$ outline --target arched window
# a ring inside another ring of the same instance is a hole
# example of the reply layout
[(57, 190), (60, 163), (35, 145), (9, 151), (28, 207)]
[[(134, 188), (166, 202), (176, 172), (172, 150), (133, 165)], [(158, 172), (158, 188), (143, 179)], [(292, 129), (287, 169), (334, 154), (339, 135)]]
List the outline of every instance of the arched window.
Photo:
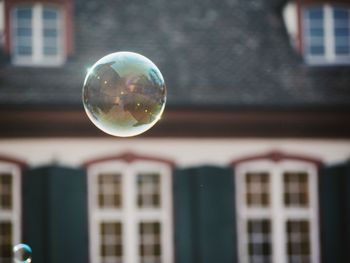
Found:
[(304, 14), (304, 45), (306, 61), (311, 64), (350, 64), (350, 7), (341, 6), (322, 5), (324, 6), (312, 6), (305, 9)]
[(21, 242), (21, 168), (24, 164), (18, 161), (0, 157), (0, 262), (12, 262), (12, 247)]
[(112, 262), (116, 263), (129, 262), (134, 263), (138, 262), (147, 263), (171, 263), (173, 259), (172, 204), (172, 182), (171, 178), (172, 168), (167, 162), (131, 155), (124, 155), (87, 164), (88, 178), (90, 237), (90, 255), (92, 263), (107, 263)]
[(292, 156), (285, 156), (275, 153), (269, 155), (261, 156), (235, 162), (236, 199), (237, 211), (237, 223), (239, 247), (239, 257), (241, 263), (302, 263), (306, 262), (313, 263), (319, 263), (318, 212), (317, 163)]
[(16, 6), (12, 11), (11, 27), (12, 59), (13, 63), (19, 65), (44, 65), (48, 66), (53, 65), (59, 65), (63, 63), (65, 58), (64, 57), (63, 38), (64, 34), (63, 29), (63, 17), (61, 9), (54, 5), (49, 5), (39, 3), (32, 5), (24, 5)]

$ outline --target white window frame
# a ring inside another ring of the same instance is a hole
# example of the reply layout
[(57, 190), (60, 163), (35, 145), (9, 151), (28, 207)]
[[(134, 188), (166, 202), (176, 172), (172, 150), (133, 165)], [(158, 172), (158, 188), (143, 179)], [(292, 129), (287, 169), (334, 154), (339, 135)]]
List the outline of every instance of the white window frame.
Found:
[[(317, 167), (313, 164), (307, 162), (287, 160), (286, 161), (276, 162), (265, 160), (260, 160), (256, 161), (250, 161), (237, 165), (235, 169), (236, 201), (236, 207), (239, 261), (241, 263), (249, 263), (249, 256), (247, 247), (248, 241), (247, 224), (247, 220), (251, 219), (256, 220), (268, 219), (271, 223), (271, 257), (273, 263), (288, 263), (288, 257), (286, 248), (287, 240), (286, 222), (290, 219), (302, 220), (304, 219), (309, 220), (310, 230), (310, 257), (312, 263), (319, 263), (319, 230), (318, 205)], [(284, 188), (283, 181), (283, 171), (302, 171), (308, 173), (309, 191), (309, 207), (305, 208), (301, 207), (296, 207), (290, 208), (284, 206), (284, 201), (283, 192)], [(270, 187), (269, 191), (270, 197), (270, 203), (269, 207), (247, 207), (246, 196), (246, 189), (245, 175), (249, 172), (268, 172), (270, 177)]]
[[(92, 263), (101, 263), (99, 251), (101, 243), (101, 236), (99, 232), (99, 227), (101, 222), (113, 222), (117, 221), (122, 223), (123, 255), (123, 262), (136, 263), (140, 263), (139, 247), (140, 243), (138, 229), (140, 222), (151, 222), (158, 221), (161, 225), (161, 242), (162, 250), (161, 261), (164, 263), (173, 263), (173, 233), (172, 210), (172, 190), (171, 167), (161, 163), (150, 161), (137, 161), (130, 163), (119, 161), (110, 161), (92, 165), (88, 169), (88, 189), (90, 244), (90, 257)], [(98, 176), (102, 173), (114, 173), (121, 174), (122, 186), (122, 202), (121, 209), (100, 209), (98, 203)], [(160, 208), (137, 208), (137, 173), (149, 173), (159, 173), (161, 182), (161, 203)]]
[[(333, 5), (327, 4), (316, 6), (316, 7), (320, 7), (323, 11), (323, 18), (324, 40), (324, 44), (325, 50), (324, 54), (320, 55), (313, 55), (308, 52), (308, 43), (309, 35), (307, 31), (309, 27), (309, 19), (307, 18), (307, 14), (310, 8), (305, 8), (303, 18), (304, 16), (304, 46), (305, 58), (307, 63), (313, 65), (325, 65), (332, 64), (345, 65), (350, 64), (350, 53), (347, 55), (337, 55), (335, 48), (334, 23), (334, 19), (333, 12), (334, 8), (343, 8), (348, 11), (350, 17), (350, 7)], [(349, 20), (349, 29), (350, 27), (350, 18)], [(349, 37), (349, 43), (350, 41), (350, 35)], [(312, 8), (313, 6), (309, 7)]]
[(21, 170), (17, 165), (6, 162), (0, 161), (0, 174), (10, 174), (12, 177), (12, 210), (5, 209), (0, 209), (0, 222), (10, 222), (12, 225), (12, 247), (20, 243), (21, 243), (21, 212), (22, 214), (21, 207)]
[[(39, 3), (33, 4), (25, 4), (17, 6), (11, 11), (11, 22), (12, 64), (22, 66), (59, 66), (63, 64), (65, 60), (64, 49), (65, 37), (64, 16), (63, 9), (59, 6), (53, 4)], [(27, 56), (28, 55), (21, 55), (17, 53), (15, 48), (16, 44), (15, 29), (17, 28), (17, 24), (16, 9), (23, 7), (21, 6), (30, 8), (32, 11), (32, 21), (31, 25), (32, 33), (32, 54)], [(58, 16), (57, 21), (58, 22), (57, 29), (57, 49), (58, 47), (57, 54), (53, 56), (44, 54), (44, 39), (43, 32), (44, 24), (43, 11), (44, 7), (50, 7), (54, 8), (57, 12)]]
[(4, 1), (0, 0), (0, 45), (1, 47), (4, 43), (5, 37), (4, 31), (5, 25), (5, 14), (4, 5)]

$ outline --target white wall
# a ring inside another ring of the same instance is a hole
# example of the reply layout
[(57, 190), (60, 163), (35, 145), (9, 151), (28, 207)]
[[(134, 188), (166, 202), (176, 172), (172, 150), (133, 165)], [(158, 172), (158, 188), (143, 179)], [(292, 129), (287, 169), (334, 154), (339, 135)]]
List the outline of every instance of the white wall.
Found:
[(30, 139), (0, 140), (0, 154), (22, 159), (32, 166), (37, 166), (57, 162), (63, 165), (78, 166), (83, 162), (90, 159), (119, 154), (127, 151), (131, 151), (139, 154), (150, 155), (174, 160), (180, 166), (189, 166), (201, 164), (209, 164), (226, 165), (233, 159), (251, 155), (261, 154), (273, 150), (279, 150), (289, 153), (307, 155), (321, 159), (326, 163), (335, 163), (343, 161), (350, 158), (350, 140), (286, 140), (272, 139), (268, 140), (260, 139), (154, 139), (141, 139), (137, 138), (125, 139), (117, 139), (113, 138), (101, 139)]

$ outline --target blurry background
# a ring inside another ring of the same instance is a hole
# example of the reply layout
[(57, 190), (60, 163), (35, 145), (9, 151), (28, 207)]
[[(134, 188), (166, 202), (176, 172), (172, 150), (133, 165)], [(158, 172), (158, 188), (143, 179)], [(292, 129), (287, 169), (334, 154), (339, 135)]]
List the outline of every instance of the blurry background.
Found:
[[(287, 263), (350, 262), (350, 3), (346, 0), (301, 0), (297, 1), (275, 0), (168, 1), (114, 0), (0, 0), (0, 263), (12, 262), (12, 246), (24, 241), (33, 248), (33, 263), (89, 262), (94, 263), (236, 263)], [(165, 112), (160, 122), (148, 132), (135, 138), (115, 138), (102, 133), (88, 119), (81, 103), (81, 89), (87, 69), (102, 56), (115, 51), (133, 51), (149, 57), (161, 70), (168, 86), (168, 100)]]

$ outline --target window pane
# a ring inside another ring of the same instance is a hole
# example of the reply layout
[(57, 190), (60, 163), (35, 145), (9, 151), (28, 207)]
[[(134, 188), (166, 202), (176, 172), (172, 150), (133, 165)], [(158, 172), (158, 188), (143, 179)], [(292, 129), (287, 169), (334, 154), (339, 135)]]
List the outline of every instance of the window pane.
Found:
[(150, 173), (152, 174), (138, 174), (137, 179), (137, 190), (138, 196), (137, 200), (139, 208), (159, 208), (161, 203), (161, 194), (160, 175), (155, 173)]
[(308, 174), (304, 172), (287, 172), (285, 173), (284, 174), (284, 202), (286, 206), (291, 206), (304, 207), (308, 206), (309, 202), (308, 183)]
[(1, 222), (0, 220), (0, 262), (9, 263), (11, 262), (12, 250), (12, 224), (9, 222)]
[(349, 37), (337, 37), (336, 40), (336, 48), (337, 46), (344, 47), (348, 47), (349, 45)]
[(46, 29), (45, 27), (44, 32), (44, 37), (57, 37), (58, 34), (57, 29)]
[(17, 28), (17, 36), (22, 37), (28, 37), (32, 36), (32, 29), (30, 28)]
[(59, 33), (58, 35), (59, 30), (58, 15), (58, 9), (46, 7), (43, 10), (43, 42), (44, 49), (43, 51), (44, 55), (49, 56), (54, 56), (58, 54), (58, 41)]
[(31, 29), (32, 27), (31, 20), (26, 20), (20, 19), (22, 20), (17, 20), (17, 22), (18, 23), (14, 24), (14, 28), (27, 28)]
[(15, 9), (13, 20), (14, 19), (13, 23), (14, 27), (13, 29), (14, 47), (14, 51), (17, 55), (28, 56), (32, 55), (32, 7), (23, 7)]
[(31, 20), (32, 18), (32, 8), (28, 7), (24, 8), (23, 6), (22, 8), (18, 8), (16, 12), (16, 15), (18, 20), (25, 19)]
[(54, 37), (45, 37), (44, 40), (44, 47), (57, 47), (57, 39)]
[(268, 173), (264, 172), (256, 173), (247, 173), (246, 176), (246, 195), (247, 205), (250, 206), (261, 206), (266, 207), (269, 205), (270, 201), (270, 195), (269, 191), (270, 177)]
[(44, 54), (47, 55), (56, 55), (57, 53), (57, 48), (53, 47), (45, 47), (44, 50)]
[(335, 37), (349, 37), (349, 28), (336, 28), (334, 34), (335, 32)]
[(349, 10), (340, 8), (334, 8), (333, 13), (334, 19), (347, 20), (349, 19)]
[(122, 263), (123, 257), (123, 253), (122, 230), (122, 224), (119, 222), (109, 222), (100, 224), (100, 228), (101, 240), (100, 249), (101, 263)]
[(102, 208), (121, 208), (122, 204), (122, 186), (121, 175), (119, 174), (100, 174), (98, 178), (98, 193), (99, 207)]
[(57, 19), (58, 15), (57, 12), (58, 11), (54, 8), (45, 7), (43, 11), (43, 16), (44, 20), (53, 20)]
[(28, 56), (32, 54), (32, 48), (28, 46), (27, 47), (25, 46), (20, 46), (18, 47), (17, 48), (17, 53), (20, 55), (28, 55)]
[(287, 222), (287, 243), (288, 263), (311, 263), (310, 254), (311, 254), (310, 249), (309, 223), (308, 221), (304, 220), (291, 220)]
[(310, 20), (319, 19), (323, 19), (324, 15), (323, 12), (323, 8), (321, 7), (317, 7), (319, 8), (313, 8), (308, 11), (308, 17)]
[(139, 227), (140, 241), (139, 248), (139, 252), (141, 260), (141, 263), (161, 263), (161, 226), (159, 222), (149, 222), (147, 223), (140, 223)]
[(309, 53), (312, 55), (324, 55), (325, 51), (325, 47), (323, 46), (310, 46), (309, 49)]
[(317, 29), (319, 28), (323, 29), (324, 27), (324, 20), (314, 19), (316, 20), (308, 20), (307, 22), (309, 26), (309, 28), (313, 28)]
[(323, 37), (324, 35), (324, 29), (322, 28), (310, 28), (310, 32), (309, 33), (310, 37)]
[(334, 29), (335, 47), (335, 51), (336, 55), (346, 55), (350, 54), (349, 51), (350, 45), (349, 41), (350, 37), (350, 29), (349, 10), (340, 8), (334, 8), (333, 12), (334, 24)]
[(334, 20), (334, 27), (337, 28), (348, 28), (349, 26), (349, 21), (348, 19), (344, 20), (346, 19), (338, 19)]
[(4, 209), (5, 210), (12, 209), (12, 175), (10, 174), (0, 174), (0, 210)]
[(323, 7), (319, 7), (315, 8), (308, 9), (305, 13), (305, 26), (304, 30), (305, 34), (305, 39), (306, 51), (308, 55), (315, 56), (321, 56), (325, 55), (325, 45), (324, 16)]
[(349, 46), (345, 47), (347, 46), (340, 46), (336, 47), (336, 54), (339, 55), (346, 55), (350, 54), (350, 48)]
[(269, 220), (248, 220), (248, 247), (249, 263), (271, 263), (271, 257), (272, 253), (271, 246), (271, 225)]

